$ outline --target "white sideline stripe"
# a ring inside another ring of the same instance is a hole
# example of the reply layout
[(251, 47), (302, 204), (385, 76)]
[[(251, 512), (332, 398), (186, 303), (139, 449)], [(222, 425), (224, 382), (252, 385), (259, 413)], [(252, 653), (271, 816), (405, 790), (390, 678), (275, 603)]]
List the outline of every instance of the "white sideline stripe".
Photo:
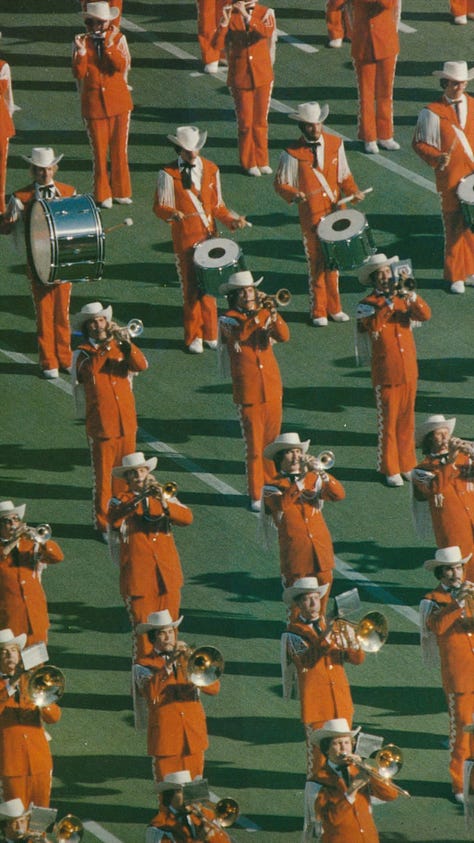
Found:
[(350, 565), (346, 563), (338, 557), (335, 557), (336, 563), (336, 568), (345, 578), (356, 583), (360, 582), (366, 590), (374, 593), (379, 601), (411, 622), (416, 626), (420, 627), (419, 613), (410, 607), (406, 606), (387, 590), (382, 587), (375, 584), (367, 577), (363, 574), (354, 570)]
[(110, 832), (108, 831), (95, 821), (91, 820), (85, 820), (83, 823), (85, 829), (89, 832), (94, 836), (105, 843), (123, 843), (123, 841)]
[(278, 39), (287, 43), (304, 52), (309, 53), (307, 54), (320, 52), (318, 49), (310, 45), (300, 41), (299, 39), (277, 28), (276, 32)]
[(409, 34), (416, 33), (417, 31), (416, 29), (402, 22), (400, 22), (398, 26), (398, 31), (400, 31)]

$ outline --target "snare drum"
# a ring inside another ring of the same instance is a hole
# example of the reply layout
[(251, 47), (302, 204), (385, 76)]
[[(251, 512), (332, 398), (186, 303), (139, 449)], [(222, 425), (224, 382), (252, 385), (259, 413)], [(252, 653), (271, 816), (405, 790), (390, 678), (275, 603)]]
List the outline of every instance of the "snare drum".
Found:
[(241, 248), (236, 242), (229, 239), (216, 237), (202, 241), (195, 246), (193, 258), (199, 285), (203, 293), (207, 293), (214, 296), (218, 295), (219, 286), (227, 281), (232, 273), (246, 268), (243, 254)]
[(373, 254), (377, 251), (371, 230), (364, 214), (354, 209), (346, 209), (333, 212), (321, 220), (317, 228), (317, 235), (321, 243), (326, 263), (329, 269), (335, 269), (350, 270), (361, 265)]
[(46, 285), (59, 281), (97, 281), (102, 277), (105, 257), (105, 236), (100, 215), (92, 196), (86, 194), (71, 197), (49, 200), (39, 199), (33, 203), (25, 231), (28, 259), (36, 280)]
[(474, 172), (472, 174), (463, 178), (459, 183), (456, 192), (461, 208), (466, 225), (474, 232)]

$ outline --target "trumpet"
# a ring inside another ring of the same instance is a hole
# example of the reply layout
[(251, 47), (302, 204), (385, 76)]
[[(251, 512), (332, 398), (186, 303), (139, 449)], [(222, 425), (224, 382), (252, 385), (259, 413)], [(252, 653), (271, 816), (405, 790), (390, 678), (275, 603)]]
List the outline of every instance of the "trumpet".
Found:
[(392, 777), (398, 773), (402, 767), (403, 763), (403, 754), (401, 749), (393, 744), (387, 744), (377, 751), (372, 762), (368, 759), (359, 759), (359, 756), (349, 755), (344, 756), (348, 761), (359, 769), (365, 771), (369, 776), (377, 781), (384, 782), (388, 782), (402, 795), (409, 797), (409, 792), (399, 786), (392, 781)]
[(335, 457), (334, 452), (328, 449), (322, 451), (316, 456), (305, 454), (303, 457), (303, 464), (308, 471), (314, 471), (318, 473), (323, 473), (332, 468), (335, 463)]
[(416, 290), (416, 280), (412, 277), (407, 276), (402, 273), (395, 278), (392, 282), (390, 288), (390, 294), (403, 298)]
[(353, 643), (357, 643), (361, 650), (366, 653), (375, 653), (379, 651), (386, 641), (388, 637), (388, 623), (385, 617), (382, 613), (375, 611), (371, 611), (364, 616), (359, 622), (355, 623), (348, 620), (342, 617), (336, 617), (331, 623), (328, 631), (337, 646), (344, 650)]
[(4, 557), (8, 556), (17, 545), (21, 537), (26, 537), (40, 545), (44, 544), (51, 539), (52, 534), (52, 530), (50, 525), (46, 523), (34, 527), (22, 522), (17, 527), (14, 532), (12, 539), (7, 544), (3, 546), (2, 551)]
[(460, 452), (465, 454), (474, 459), (474, 442), (456, 437), (451, 437), (449, 441), (449, 450), (451, 451)]
[(474, 583), (466, 580), (458, 587), (452, 590), (452, 596), (457, 600), (462, 600), (466, 601), (472, 615), (474, 615)]
[(280, 288), (275, 294), (271, 295), (258, 290), (256, 292), (256, 297), (257, 305), (261, 308), (272, 310), (276, 309), (278, 307), (287, 306), (290, 302), (292, 297), (290, 291), (285, 288)]
[(177, 482), (169, 481), (164, 484), (159, 483), (155, 478), (149, 478), (145, 484), (144, 488), (134, 500), (134, 504), (148, 497), (153, 497), (166, 505), (169, 500), (176, 495), (178, 488)]
[(114, 339), (118, 342), (129, 342), (142, 334), (144, 330), (143, 322), (137, 318), (133, 318), (128, 322), (126, 326), (120, 326), (114, 322), (110, 322), (108, 330), (108, 339)]

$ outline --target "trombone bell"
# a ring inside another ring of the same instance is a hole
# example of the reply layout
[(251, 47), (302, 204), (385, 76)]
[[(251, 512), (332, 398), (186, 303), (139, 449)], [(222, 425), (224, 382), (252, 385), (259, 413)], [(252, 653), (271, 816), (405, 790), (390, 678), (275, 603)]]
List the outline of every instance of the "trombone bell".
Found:
[(238, 819), (240, 811), (237, 801), (230, 797), (224, 797), (217, 802), (214, 807), (217, 822), (223, 827), (226, 828), (232, 826)]
[(366, 614), (358, 623), (355, 630), (357, 639), (362, 650), (367, 653), (374, 653), (379, 651), (388, 637), (388, 624), (384, 614), (374, 611)]
[(80, 843), (84, 833), (84, 827), (82, 821), (77, 817), (72, 814), (68, 814), (57, 822), (54, 827), (54, 832), (56, 840), (56, 843)]
[(63, 696), (65, 688), (65, 679), (64, 675), (60, 669), (52, 665), (42, 665), (31, 672), (28, 680), (26, 692), (28, 697), (35, 706), (39, 708), (45, 707), (58, 701)]
[(194, 650), (189, 657), (186, 670), (188, 680), (193, 684), (199, 687), (205, 687), (210, 685), (219, 679), (223, 672), (224, 668), (224, 660), (222, 655), (217, 648), (210, 646), (204, 646)]
[(403, 754), (400, 748), (393, 744), (388, 744), (382, 747), (375, 755), (375, 761), (377, 765), (377, 771), (382, 778), (390, 779), (399, 772), (403, 764)]

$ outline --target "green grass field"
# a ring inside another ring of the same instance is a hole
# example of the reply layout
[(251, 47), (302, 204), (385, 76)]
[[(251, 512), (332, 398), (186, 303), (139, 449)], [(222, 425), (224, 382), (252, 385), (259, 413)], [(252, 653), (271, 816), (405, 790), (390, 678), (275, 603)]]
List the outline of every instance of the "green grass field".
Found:
[[(376, 438), (375, 408), (368, 370), (354, 368), (354, 321), (317, 331), (308, 325), (305, 263), (296, 215), (274, 194), (270, 178), (250, 179), (239, 173), (233, 107), (222, 75), (212, 78), (201, 73), (192, 1), (125, 0), (124, 25), (133, 58), (132, 83), (135, 106), (129, 148), (134, 192), (133, 227), (108, 234), (105, 277), (95, 285), (74, 285), (72, 312), (95, 298), (114, 306), (114, 316), (121, 324), (136, 316), (146, 324), (139, 342), (151, 365), (134, 383), (143, 449), (159, 452), (158, 478), (178, 482), (180, 498), (194, 510), (194, 526), (175, 534), (185, 570), (183, 638), (193, 644), (215, 644), (227, 660), (220, 697), (205, 700), (210, 736), (206, 773), (214, 793), (236, 797), (259, 842), (300, 841), (306, 758), (298, 702), (282, 702), (279, 665), (279, 637), (285, 626), (276, 551), (265, 553), (257, 541), (256, 518), (246, 510), (243, 446), (228, 384), (219, 380), (212, 351), (195, 358), (183, 353), (181, 305), (168, 229), (151, 211), (157, 170), (174, 156), (165, 136), (187, 122), (209, 130), (205, 154), (220, 164), (226, 204), (249, 217), (254, 226), (236, 234), (250, 269), (265, 276), (263, 290), (289, 287), (294, 297), (285, 312), (292, 340), (277, 350), (285, 386), (284, 427), (312, 440), (312, 454), (331, 447), (336, 455), (335, 474), (346, 486), (346, 500), (325, 510), (340, 561), (335, 593), (358, 585), (365, 610), (382, 607), (391, 627), (388, 645), (350, 673), (356, 710), (355, 723), (402, 747), (406, 761), (398, 780), (413, 796), (374, 810), (383, 843), (444, 843), (467, 840), (462, 813), (449, 799), (448, 754), (441, 744), (447, 733), (447, 716), (438, 674), (421, 665), (415, 609), (434, 580), (419, 567), (434, 551), (414, 538), (407, 489), (386, 489), (375, 470)], [(74, 420), (68, 380), (48, 384), (39, 378), (32, 302), (21, 258), (1, 239), (0, 369), (2, 388), (1, 496), (27, 502), (28, 523), (49, 522), (66, 555), (64, 564), (44, 576), (52, 620), (49, 648), (51, 661), (63, 669), (68, 680), (61, 723), (52, 728), (55, 765), (52, 805), (98, 823), (93, 833), (106, 843), (140, 843), (156, 805), (144, 736), (133, 730), (130, 691), (130, 635), (119, 594), (117, 571), (92, 533), (89, 458), (83, 426)], [(330, 103), (329, 127), (344, 136), (353, 173), (361, 188), (374, 187), (363, 206), (380, 250), (412, 259), (421, 292), (433, 309), (433, 319), (416, 333), (421, 375), (416, 409), (420, 418), (435, 412), (458, 416), (457, 434), (472, 437), (472, 289), (463, 298), (450, 295), (442, 281), (442, 227), (430, 172), (410, 149), (417, 111), (437, 95), (438, 83), (430, 74), (446, 60), (471, 59), (473, 26), (455, 27), (450, 24), (447, 0), (406, 1), (395, 89), (396, 134), (401, 152), (366, 157), (356, 139), (356, 91), (348, 43), (340, 50), (327, 50), (323, 3), (283, 0), (275, 8), (279, 29), (293, 38), (280, 38), (270, 119), (271, 163), (297, 130), (284, 111), (310, 99)], [(27, 183), (27, 166), (20, 157), (38, 145), (50, 145), (64, 155), (59, 177), (83, 192), (91, 190), (91, 159), (70, 67), (71, 41), (83, 26), (76, 0), (20, 0), (2, 9), (0, 55), (12, 65), (18, 134), (10, 146), (8, 190)], [(341, 278), (344, 309), (352, 314), (364, 293), (353, 276)], [(104, 226), (119, 223), (129, 212), (117, 207), (104, 213)], [(231, 837), (242, 843), (250, 832), (237, 825)], [(318, 50), (304, 52), (295, 40)]]

